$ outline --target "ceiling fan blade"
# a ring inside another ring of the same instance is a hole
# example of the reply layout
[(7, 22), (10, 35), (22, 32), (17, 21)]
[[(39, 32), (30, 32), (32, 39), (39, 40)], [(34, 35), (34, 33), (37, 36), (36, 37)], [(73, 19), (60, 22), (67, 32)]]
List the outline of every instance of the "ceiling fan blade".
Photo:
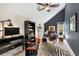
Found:
[(47, 3), (36, 3), (39, 5), (46, 6), (50, 4)]
[(58, 7), (60, 5), (58, 4), (55, 4), (51, 5), (48, 6), (52, 7)]
[(47, 7), (42, 7), (44, 8), (38, 8), (37, 7), (38, 11), (40, 11), (46, 8)]

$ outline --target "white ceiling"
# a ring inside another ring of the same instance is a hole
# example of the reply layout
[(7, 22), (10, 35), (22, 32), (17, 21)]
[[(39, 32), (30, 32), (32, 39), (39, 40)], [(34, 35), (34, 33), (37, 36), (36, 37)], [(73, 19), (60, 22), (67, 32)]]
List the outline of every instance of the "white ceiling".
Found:
[(25, 18), (25, 19), (30, 18), (30, 20), (37, 22), (45, 23), (46, 22), (51, 18), (57, 14), (59, 12), (65, 7), (65, 4), (63, 3), (58, 6), (60, 7), (55, 8), (51, 8), (51, 10), (52, 11), (48, 12), (45, 10), (43, 10), (39, 12), (37, 9), (37, 4), (33, 3), (3, 3), (5, 4), (0, 4), (0, 10), (2, 10), (3, 12), (3, 10), (8, 12), (16, 14), (21, 16)]

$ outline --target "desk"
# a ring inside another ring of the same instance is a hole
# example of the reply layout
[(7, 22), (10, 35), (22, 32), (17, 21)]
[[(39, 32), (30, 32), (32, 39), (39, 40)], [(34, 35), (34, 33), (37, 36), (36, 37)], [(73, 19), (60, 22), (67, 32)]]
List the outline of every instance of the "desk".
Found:
[[(4, 38), (0, 38), (0, 48), (1, 46), (0, 51), (0, 55), (4, 53), (17, 47), (24, 44), (23, 43), (24, 36), (23, 35), (19, 35), (19, 36), (8, 37)], [(16, 41), (18, 42), (16, 42), (13, 44), (11, 44), (11, 41)], [(19, 40), (23, 40), (22, 41), (18, 41)]]

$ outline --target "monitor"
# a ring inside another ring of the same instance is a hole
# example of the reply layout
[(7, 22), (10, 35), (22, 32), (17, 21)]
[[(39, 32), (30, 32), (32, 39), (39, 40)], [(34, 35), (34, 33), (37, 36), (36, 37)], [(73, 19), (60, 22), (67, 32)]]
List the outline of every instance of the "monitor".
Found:
[(14, 35), (20, 34), (19, 33), (20, 31), (18, 27), (14, 27), (8, 28), (10, 27), (5, 27), (4, 30), (5, 36)]

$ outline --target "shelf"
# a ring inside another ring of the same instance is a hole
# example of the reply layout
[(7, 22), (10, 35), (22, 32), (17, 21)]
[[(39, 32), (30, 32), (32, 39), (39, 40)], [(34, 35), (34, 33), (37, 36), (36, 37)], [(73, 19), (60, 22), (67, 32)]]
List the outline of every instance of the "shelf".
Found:
[(7, 44), (5, 46), (5, 44), (1, 46), (0, 47), (0, 55), (9, 51), (17, 47), (22, 45), (22, 42), (19, 42), (13, 45), (9, 44)]
[(0, 31), (4, 31), (5, 30), (0, 30)]
[(21, 40), (13, 40), (15, 41), (11, 41), (10, 44), (13, 45), (20, 44), (18, 43), (23, 43), (23, 41)]
[(12, 41), (18, 39), (23, 39), (25, 37), (22, 35), (18, 35), (16, 36), (11, 36), (7, 37), (5, 36), (4, 38), (0, 38), (0, 42), (3, 41)]
[(11, 46), (11, 44), (6, 44), (8, 43), (4, 44), (1, 44), (0, 46), (0, 50), (4, 49)]
[(34, 35), (33, 37), (29, 37), (29, 39), (32, 39), (36, 37)]
[[(24, 22), (25, 28), (25, 36), (26, 44), (25, 45), (26, 51), (26, 55), (30, 54), (28, 53), (30, 52), (27, 52), (28, 49), (32, 49), (30, 48), (32, 46), (36, 45), (35, 44), (35, 22), (30, 21), (26, 21)], [(28, 44), (29, 41), (31, 43)], [(29, 44), (31, 46), (29, 48)], [(32, 44), (33, 42), (34, 44)], [(33, 40), (32, 41), (32, 39), (33, 39)]]
[(27, 27), (30, 29), (34, 29), (34, 27)]
[(26, 48), (28, 49), (26, 50), (37, 50), (37, 46), (35, 45), (31, 47)]
[(23, 45), (23, 42), (24, 36), (20, 35), (21, 36), (17, 36), (5, 38), (0, 38), (0, 55), (4, 53), (13, 49), (21, 45)]
[(30, 28), (34, 28), (32, 26), (28, 26)]
[(28, 31), (33, 31), (33, 29), (28, 29)]

